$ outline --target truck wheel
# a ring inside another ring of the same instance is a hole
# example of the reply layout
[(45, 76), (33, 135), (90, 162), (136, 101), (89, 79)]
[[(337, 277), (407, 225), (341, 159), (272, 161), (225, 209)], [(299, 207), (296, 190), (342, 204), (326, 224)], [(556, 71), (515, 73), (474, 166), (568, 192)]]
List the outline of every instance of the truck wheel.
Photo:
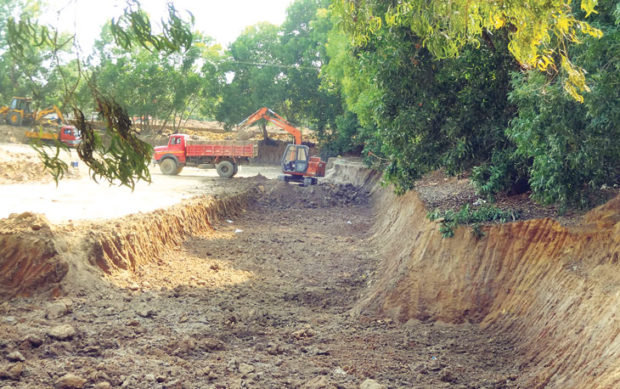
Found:
[(162, 161), (159, 164), (161, 172), (166, 175), (174, 175), (178, 174), (178, 169), (176, 161), (175, 161), (171, 158), (167, 158)]
[(239, 165), (235, 164), (234, 163), (233, 177), (236, 176), (239, 170)]
[(8, 115), (7, 120), (7, 122), (10, 124), (14, 126), (21, 126), (23, 120), (20, 114), (16, 112), (12, 112)]
[(216, 165), (216, 169), (219, 176), (223, 178), (231, 178), (234, 174), (234, 165), (231, 161), (225, 160), (220, 162)]

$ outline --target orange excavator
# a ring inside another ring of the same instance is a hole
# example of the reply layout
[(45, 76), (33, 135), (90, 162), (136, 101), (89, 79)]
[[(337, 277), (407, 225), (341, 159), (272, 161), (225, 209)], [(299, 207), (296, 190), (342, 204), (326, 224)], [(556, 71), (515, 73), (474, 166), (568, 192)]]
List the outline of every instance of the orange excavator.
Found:
[(300, 130), (293, 126), (284, 119), (269, 108), (263, 107), (248, 117), (237, 126), (242, 127), (249, 126), (261, 119), (267, 120), (288, 132), (294, 137), (294, 144), (288, 144), (281, 161), (281, 165), (283, 174), (277, 178), (282, 181), (288, 182), (292, 181), (299, 182), (304, 186), (309, 186), (317, 183), (317, 177), (323, 177), (325, 174), (326, 163), (317, 156), (309, 157), (309, 147), (302, 144), (302, 135)]

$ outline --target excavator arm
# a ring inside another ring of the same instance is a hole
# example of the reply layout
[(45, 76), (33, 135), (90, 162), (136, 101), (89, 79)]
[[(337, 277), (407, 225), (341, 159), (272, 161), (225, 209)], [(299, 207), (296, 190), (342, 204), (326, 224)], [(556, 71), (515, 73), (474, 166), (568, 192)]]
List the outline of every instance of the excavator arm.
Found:
[(59, 119), (64, 123), (65, 121), (63, 116), (59, 108), (55, 105), (53, 107), (41, 110), (36, 113), (35, 120), (37, 122), (42, 119), (45, 115), (47, 115), (51, 113), (56, 113)]
[(288, 132), (293, 135), (296, 145), (300, 145), (302, 141), (301, 131), (289, 123), (283, 118), (267, 107), (263, 107), (258, 110), (243, 121), (237, 125), (241, 127), (249, 126), (261, 119), (264, 119), (274, 124)]

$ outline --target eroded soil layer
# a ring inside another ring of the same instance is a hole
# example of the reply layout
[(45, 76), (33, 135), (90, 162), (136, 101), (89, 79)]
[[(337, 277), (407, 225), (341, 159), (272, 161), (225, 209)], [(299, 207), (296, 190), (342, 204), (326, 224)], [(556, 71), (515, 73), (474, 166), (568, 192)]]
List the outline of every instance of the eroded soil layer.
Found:
[[(374, 218), (366, 193), (356, 188), (330, 185), (307, 188), (281, 184), (265, 184), (264, 196), (245, 210), (214, 220), (180, 242), (174, 239), (152, 251), (131, 252), (122, 250), (121, 238), (105, 240), (92, 236), (90, 241), (116, 248), (91, 258), (91, 265), (105, 269), (105, 281), (93, 287), (75, 285), (70, 297), (53, 300), (47, 294), (13, 299), (1, 305), (0, 346), (4, 361), (0, 365), (0, 385), (29, 388), (48, 387), (72, 379), (85, 387), (174, 388), (358, 388), (367, 377), (391, 388), (484, 387), (515, 387), (520, 371), (512, 362), (515, 345), (503, 338), (490, 338), (474, 324), (447, 324), (410, 320), (402, 325), (382, 315), (366, 314), (352, 318), (351, 310), (374, 276), (379, 255), (368, 241)], [(197, 217), (187, 222), (202, 225)]]
[(527, 388), (620, 388), (620, 324), (616, 315), (620, 301), (620, 275), (618, 261), (620, 254), (620, 196), (585, 215), (581, 224), (567, 227), (551, 219), (538, 219), (483, 227), (484, 237), (475, 236), (469, 228), (460, 227), (453, 238), (441, 239), (437, 224), (424, 218), (427, 210), (414, 192), (398, 198), (388, 193), (380, 201), (379, 216), (373, 228), (373, 246), (377, 247), (383, 260), (377, 272), (377, 280), (354, 310), (362, 314), (370, 312), (385, 315), (401, 323), (413, 319), (454, 323), (478, 323), (497, 338), (511, 339), (515, 345), (514, 363), (520, 367), (518, 386)]

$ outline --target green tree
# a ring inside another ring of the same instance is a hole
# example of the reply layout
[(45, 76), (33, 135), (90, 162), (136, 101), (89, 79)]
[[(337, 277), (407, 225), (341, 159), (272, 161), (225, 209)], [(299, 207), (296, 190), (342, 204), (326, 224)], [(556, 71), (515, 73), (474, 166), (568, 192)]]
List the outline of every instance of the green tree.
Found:
[(27, 45), (23, 45), (23, 50), (16, 52), (8, 50), (7, 34), (10, 26), (9, 21), (14, 14), (19, 12), (26, 18), (37, 18), (40, 14), (41, 2), (32, 0), (10, 1), (0, 0), (0, 105), (8, 104), (13, 96), (32, 97), (36, 106), (42, 108), (54, 104), (62, 105), (63, 73), (70, 72), (70, 66), (59, 58), (67, 53), (73, 41), (69, 35), (63, 34), (54, 37), (54, 42), (41, 42), (36, 38), (30, 39)]
[(280, 60), (286, 66), (282, 70), (283, 78), (285, 82), (286, 114), (290, 120), (304, 123), (321, 134), (329, 127), (334, 127), (336, 117), (342, 114), (342, 102), (339, 94), (321, 87), (320, 69), (328, 62), (326, 47), (328, 34), (333, 27), (328, 9), (329, 1), (325, 0), (299, 0), (292, 3), (287, 10), (287, 17), (281, 28), (280, 39), (281, 43)]
[(518, 106), (518, 116), (512, 121), (507, 133), (517, 146), (517, 154), (532, 162), (529, 166), (530, 182), (534, 198), (544, 203), (557, 203), (563, 206), (575, 204), (587, 205), (602, 185), (614, 186), (620, 183), (620, 110), (620, 3), (611, 1), (599, 4), (599, 14), (593, 16), (592, 23), (606, 34), (600, 39), (586, 39), (582, 45), (574, 47), (570, 53), (577, 65), (587, 70), (591, 83), (591, 92), (587, 94), (585, 104), (579, 104), (563, 95), (563, 79), (548, 80), (544, 75), (532, 72), (518, 73), (514, 76), (514, 90), (511, 94), (511, 100)]
[[(337, 90), (322, 87), (320, 74), (322, 66), (328, 62), (326, 47), (327, 38), (332, 26), (327, 0), (297, 0), (291, 4), (287, 10), (287, 16), (281, 27), (266, 25), (253, 26), (244, 32), (230, 47), (230, 62), (228, 69), (234, 76), (231, 82), (223, 87), (222, 102), (218, 110), (217, 118), (231, 125), (237, 123), (259, 107), (264, 106), (270, 107), (296, 125), (304, 125), (317, 131), (320, 139), (324, 141), (331, 140), (332, 129), (336, 127), (336, 118), (343, 113), (342, 100)], [(266, 127), (261, 122), (264, 132)]]
[(114, 45), (111, 39), (109, 25), (104, 27), (101, 38), (96, 44), (99, 64), (94, 71), (99, 89), (106, 89), (108, 94), (128, 108), (128, 114), (145, 118), (144, 127), (150, 128), (149, 116), (161, 120), (160, 129), (171, 123), (176, 130), (183, 121), (202, 108), (202, 112), (208, 112), (204, 107), (213, 106), (216, 92), (213, 88), (219, 81), (218, 75), (204, 70), (208, 63), (217, 63), (221, 54), (221, 46), (213, 44), (212, 39), (195, 32), (193, 45), (182, 53), (172, 53), (163, 57), (142, 47), (134, 47), (129, 51), (113, 49)]
[[(75, 124), (82, 133), (83, 139), (77, 150), (80, 158), (90, 168), (93, 179), (103, 179), (113, 183), (134, 187), (136, 179), (150, 180), (148, 166), (152, 155), (150, 146), (137, 138), (125, 108), (103, 90), (99, 89), (91, 74), (84, 74), (81, 70), (83, 65), (78, 59), (78, 82), (84, 75), (93, 101), (92, 105), (103, 118), (106, 124), (105, 137), (101, 137), (86, 121), (82, 110), (78, 104), (77, 83), (72, 87), (67, 87), (70, 80), (61, 69), (62, 63), (58, 61), (47, 65), (58, 72), (65, 86), (63, 100), (73, 107), (76, 119)], [(113, 20), (110, 27), (115, 43), (127, 51), (136, 46), (141, 46), (150, 51), (168, 54), (188, 49), (192, 44), (191, 23), (181, 18), (171, 2), (168, 6), (169, 18), (163, 25), (162, 33), (156, 34), (152, 33), (149, 17), (139, 8), (139, 3), (135, 0), (128, 2), (127, 7), (119, 18)], [(40, 25), (26, 14), (22, 14), (17, 18), (10, 17), (7, 23), (6, 36), (10, 54), (19, 63), (19, 59), (28, 58), (29, 51), (32, 46), (48, 46), (54, 55), (68, 43), (54, 28)], [(68, 169), (67, 165), (59, 157), (58, 145), (55, 151), (49, 153), (43, 148), (37, 148), (45, 165), (58, 181)], [(32, 69), (26, 69), (27, 76), (33, 77)]]
[[(229, 60), (221, 66), (222, 71), (228, 74), (230, 81), (221, 88), (222, 100), (219, 105), (215, 116), (217, 120), (224, 123), (228, 126), (233, 126), (261, 107), (266, 106), (279, 112), (283, 112), (284, 104), (283, 92), (285, 84), (282, 73), (282, 66), (279, 60), (280, 43), (278, 33), (279, 27), (268, 23), (261, 23), (248, 27), (244, 31), (231, 45), (229, 49)], [(261, 123), (264, 138), (268, 139), (265, 123)]]
[[(571, 63), (568, 50), (570, 44), (579, 42), (583, 36), (601, 37), (601, 32), (577, 16), (571, 7), (571, 0), (550, 1), (540, 0), (511, 1), (459, 0), (447, 1), (439, 0), (414, 0), (392, 1), (370, 0), (334, 0), (334, 8), (342, 19), (342, 23), (356, 45), (364, 45), (385, 26), (389, 28), (402, 26), (409, 29), (420, 39), (420, 43), (438, 58), (456, 57), (461, 50), (469, 45), (479, 46), (490, 34), (503, 28), (509, 29), (509, 50), (524, 67), (546, 71), (555, 71), (559, 66), (565, 76), (563, 87), (576, 100), (583, 101), (583, 93), (588, 91), (583, 69)], [(595, 12), (596, 0), (581, 0), (580, 5), (586, 17)]]
[(330, 50), (339, 50), (326, 70), (332, 79), (337, 78), (347, 98), (348, 107), (356, 114), (362, 124), (360, 137), (366, 142), (366, 150), (385, 172), (385, 176), (401, 192), (412, 188), (415, 180), (428, 171), (442, 167), (453, 174), (466, 170), (490, 158), (494, 149), (503, 147), (508, 142), (503, 131), (515, 111), (506, 99), (510, 84), (510, 71), (516, 68), (516, 63), (504, 50), (508, 40), (500, 35), (493, 38), (481, 48), (466, 47), (459, 58), (437, 61), (408, 28), (383, 29), (371, 37), (363, 48), (354, 48), (337, 35), (330, 38)]

